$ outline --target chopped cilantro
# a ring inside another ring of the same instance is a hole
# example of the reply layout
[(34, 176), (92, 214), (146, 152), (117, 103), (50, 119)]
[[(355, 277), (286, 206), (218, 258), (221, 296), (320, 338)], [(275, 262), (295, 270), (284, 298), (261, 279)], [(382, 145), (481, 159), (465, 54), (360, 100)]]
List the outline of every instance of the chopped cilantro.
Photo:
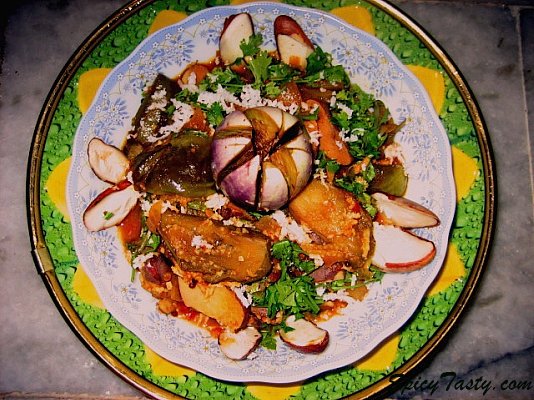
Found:
[(316, 87), (320, 85), (324, 80), (331, 83), (341, 83), (345, 86), (350, 86), (350, 79), (342, 65), (337, 65), (335, 66), (329, 67), (320, 71), (306, 76), (297, 80), (297, 83), (301, 83)]
[[(323, 303), (323, 299), (317, 294), (315, 283), (312, 277), (306, 274), (315, 269), (315, 264), (310, 260), (306, 259), (305, 254), (299, 245), (288, 240), (284, 240), (276, 243), (272, 246), (272, 253), (275, 258), (279, 260), (281, 271), (281, 275), (278, 281), (266, 287), (265, 290), (253, 293), (254, 304), (261, 307), (267, 307), (269, 317), (274, 318), (280, 310), (285, 316), (294, 315), (299, 318), (306, 312), (317, 314), (320, 310), (319, 306)], [(297, 268), (302, 274), (298, 276), (292, 276), (289, 272), (289, 268)]]
[(318, 168), (322, 168), (328, 172), (335, 174), (337, 172), (338, 172), (341, 167), (339, 163), (334, 160), (328, 158), (323, 151), (319, 151), (318, 153), (317, 160), (317, 164)]
[(199, 84), (198, 86), (201, 91), (209, 91), (216, 92), (219, 85), (220, 85), (230, 92), (233, 93), (237, 93), (241, 91), (244, 84), (239, 75), (229, 68), (216, 67), (209, 73), (206, 76)]
[(266, 96), (270, 98), (274, 98), (281, 94), (282, 90), (279, 85), (272, 81), (270, 81), (263, 87), (263, 91), (264, 91)]
[(244, 57), (253, 56), (260, 52), (260, 47), (263, 41), (263, 38), (261, 34), (254, 34), (247, 40), (243, 40), (240, 44), (240, 48), (242, 51)]
[(381, 126), (388, 121), (390, 116), (388, 111), (385, 107), (382, 102), (375, 100), (371, 94), (364, 92), (357, 84), (352, 84), (350, 88), (342, 90), (336, 94), (336, 100), (338, 104), (342, 104), (350, 110), (352, 114), (349, 116), (345, 110), (340, 107), (332, 112), (332, 122), (344, 132), (347, 137), (351, 136), (351, 138), (357, 137), (357, 140), (351, 140), (348, 142), (350, 154), (357, 160), (361, 160), (367, 157), (378, 158), (380, 155), (380, 149), (384, 144), (388, 137), (387, 133), (380, 132)]
[(340, 187), (355, 195), (358, 200), (364, 209), (373, 217), (377, 214), (377, 210), (372, 201), (371, 197), (367, 191), (369, 184), (375, 177), (375, 170), (372, 164), (368, 164), (358, 175), (348, 175), (335, 179), (335, 184)]
[(273, 64), (269, 65), (268, 70), (268, 77), (270, 81), (275, 81), (279, 83), (288, 82), (292, 80), (298, 73), (297, 71), (290, 67), (286, 64), (282, 63)]
[(218, 126), (223, 121), (225, 116), (224, 114), (222, 105), (218, 102), (215, 102), (210, 106), (206, 108), (206, 116), (208, 123), (212, 125), (213, 126)]
[(304, 272), (310, 272), (315, 269), (315, 265), (313, 261), (300, 256), (307, 256), (298, 244), (288, 240), (284, 240), (274, 244), (271, 251), (274, 258), (278, 259), (282, 268), (287, 268), (291, 266), (294, 266)]
[(277, 333), (281, 330), (288, 332), (294, 329), (286, 325), (285, 322), (280, 323), (282, 324), (272, 325), (265, 324), (261, 327), (260, 331), (262, 335), (262, 339), (260, 345), (266, 348), (271, 350), (275, 350), (277, 346), (276, 338), (275, 337)]
[(330, 54), (326, 53), (317, 45), (314, 50), (307, 58), (306, 75), (311, 75), (321, 71), (331, 66), (331, 60), (332, 58)]
[(105, 220), (110, 220), (114, 215), (114, 213), (109, 211), (104, 211), (104, 214), (103, 215)]
[(131, 254), (131, 260), (132, 264), (136, 257), (138, 256), (156, 251), (160, 244), (161, 240), (160, 236), (154, 233), (148, 229), (147, 225), (146, 216), (143, 215), (141, 220), (142, 224), (141, 234), (139, 239), (135, 242), (126, 244)]
[(380, 270), (373, 266), (368, 269), (372, 274), (371, 276), (362, 281), (357, 279), (354, 280), (353, 276), (356, 275), (356, 279), (358, 274), (350, 273), (346, 273), (342, 280), (340, 279), (329, 282), (325, 282), (320, 285), (326, 288), (329, 290), (334, 292), (342, 290), (354, 289), (359, 287), (366, 286), (374, 282), (380, 282), (383, 278), (384, 272)]
[(268, 68), (274, 60), (270, 57), (266, 51), (261, 51), (251, 60), (248, 63), (249, 68), (253, 75), (255, 80), (252, 86), (258, 89), (262, 86), (269, 76), (268, 72)]
[(192, 200), (187, 203), (187, 208), (192, 209), (190, 210), (202, 211), (202, 212), (206, 211), (206, 206), (204, 201), (197, 199), (193, 200)]

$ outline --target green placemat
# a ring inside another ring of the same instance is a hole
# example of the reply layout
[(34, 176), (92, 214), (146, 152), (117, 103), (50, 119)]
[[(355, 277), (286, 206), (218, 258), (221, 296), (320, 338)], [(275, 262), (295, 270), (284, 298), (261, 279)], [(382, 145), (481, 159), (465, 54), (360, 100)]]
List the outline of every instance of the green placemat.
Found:
[[(173, 394), (189, 398), (205, 398), (254, 399), (246, 384), (228, 383), (216, 380), (199, 373), (189, 376), (169, 377), (156, 375), (145, 356), (145, 347), (139, 339), (115, 320), (107, 311), (90, 305), (83, 301), (73, 289), (73, 279), (78, 263), (72, 240), (71, 227), (49, 197), (46, 186), (49, 176), (60, 163), (71, 156), (73, 138), (82, 116), (77, 103), (78, 82), (82, 73), (94, 68), (112, 68), (124, 59), (147, 36), (148, 30), (158, 12), (168, 9), (190, 14), (206, 7), (228, 4), (224, 1), (159, 0), (152, 3), (130, 16), (107, 35), (91, 52), (73, 76), (59, 101), (46, 136), (40, 175), (40, 207), (42, 228), (57, 278), (68, 300), (82, 321), (98, 340), (120, 361), (138, 375)], [(299, 390), (291, 398), (313, 399), (318, 398), (334, 399), (347, 396), (369, 387), (402, 366), (421, 349), (446, 321), (464, 289), (475, 262), (484, 227), (486, 189), (482, 154), (477, 132), (461, 94), (443, 67), (421, 40), (392, 16), (373, 4), (363, 2), (316, 0), (303, 1), (295, 0), (287, 3), (327, 10), (355, 3), (367, 9), (371, 14), (376, 36), (389, 46), (404, 64), (424, 66), (441, 72), (445, 80), (445, 98), (440, 116), (451, 143), (475, 161), (479, 172), (469, 192), (457, 205), (457, 212), (451, 231), (451, 241), (456, 247), (467, 272), (463, 279), (457, 280), (446, 289), (424, 299), (414, 315), (399, 332), (400, 337), (395, 360), (389, 368), (379, 371), (364, 370), (351, 366), (317, 376), (302, 383)]]

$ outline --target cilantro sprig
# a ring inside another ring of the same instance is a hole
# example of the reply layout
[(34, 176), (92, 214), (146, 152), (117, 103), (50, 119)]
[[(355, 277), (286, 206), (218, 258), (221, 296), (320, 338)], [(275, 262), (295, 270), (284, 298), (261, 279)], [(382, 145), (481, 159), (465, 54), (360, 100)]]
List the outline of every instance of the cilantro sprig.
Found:
[(374, 95), (364, 92), (357, 84), (353, 84), (347, 89), (343, 90), (336, 94), (336, 101), (351, 110), (350, 118), (344, 109), (339, 107), (331, 113), (334, 124), (349, 136), (357, 137), (357, 140), (352, 140), (348, 141), (350, 154), (358, 161), (366, 157), (378, 158), (380, 155), (380, 149), (387, 139), (388, 134), (381, 132), (381, 126), (387, 122), (390, 115), (388, 111), (384, 106), (382, 102), (375, 100)]
[(257, 55), (248, 62), (248, 66), (254, 77), (254, 82), (252, 86), (257, 89), (261, 88), (265, 81), (267, 81), (269, 77), (269, 67), (273, 61), (273, 58), (269, 56), (266, 51), (260, 51)]
[(260, 47), (263, 42), (263, 38), (261, 34), (254, 34), (247, 39), (249, 40), (243, 40), (240, 44), (240, 48), (242, 51), (244, 57), (251, 56), (255, 55), (261, 51), (261, 47)]
[[(254, 304), (261, 307), (267, 307), (269, 317), (273, 318), (280, 312), (287, 316), (294, 315), (298, 318), (303, 316), (307, 312), (318, 314), (323, 300), (318, 294), (316, 288), (313, 278), (307, 274), (315, 269), (315, 265), (312, 260), (307, 259), (306, 255), (299, 245), (288, 240), (284, 240), (274, 244), (271, 250), (273, 257), (278, 260), (281, 270), (281, 274), (279, 280), (268, 286), (262, 291), (253, 293)], [(289, 274), (292, 268), (297, 269), (302, 274)]]
[(343, 290), (347, 290), (354, 289), (361, 287), (366, 286), (374, 282), (381, 282), (384, 276), (384, 272), (380, 270), (373, 266), (372, 265), (369, 269), (372, 275), (363, 280), (359, 279), (354, 279), (354, 273), (348, 273), (341, 279), (336, 280), (329, 282), (325, 282), (320, 285), (321, 286), (328, 289), (330, 291), (335, 292)]
[(133, 267), (133, 263), (136, 258), (144, 254), (147, 254), (156, 251), (159, 246), (161, 242), (160, 236), (154, 233), (148, 229), (147, 223), (147, 219), (144, 214), (141, 219), (142, 226), (141, 231), (140, 237), (136, 242), (128, 243), (127, 247), (130, 252), (131, 256), (132, 272), (131, 277), (132, 283), (135, 276), (135, 270)]
[(373, 217), (377, 214), (377, 210), (370, 195), (367, 191), (369, 185), (375, 177), (375, 170), (373, 165), (369, 163), (356, 174), (348, 174), (334, 180), (335, 184), (353, 194), (358, 200), (364, 209)]

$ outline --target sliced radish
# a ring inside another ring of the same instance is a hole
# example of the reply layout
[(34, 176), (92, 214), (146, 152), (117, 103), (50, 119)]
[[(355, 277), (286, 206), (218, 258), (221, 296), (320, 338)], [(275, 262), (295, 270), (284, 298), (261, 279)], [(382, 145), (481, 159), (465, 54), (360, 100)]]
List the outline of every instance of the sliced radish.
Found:
[(122, 222), (136, 204), (140, 195), (128, 181), (127, 186), (123, 184), (119, 184), (108, 189), (100, 194), (96, 199), (91, 202), (85, 211), (83, 217), (84, 224), (89, 231), (99, 231), (116, 225)]
[(401, 197), (394, 196), (381, 193), (374, 193), (372, 196), (381, 215), (380, 218), (384, 224), (391, 224), (405, 228), (418, 228), (435, 226), (440, 223), (439, 218), (431, 211), (425, 207), (411, 200)]
[(251, 16), (247, 13), (241, 13), (228, 17), (225, 21), (222, 33), (220, 38), (219, 49), (221, 58), (226, 65), (234, 63), (238, 58), (243, 57), (243, 53), (240, 47), (241, 42), (249, 39), (254, 33), (254, 29)]
[(373, 236), (375, 240), (375, 250), (372, 259), (372, 263), (383, 271), (390, 272), (410, 272), (421, 268), (431, 262), (437, 252), (434, 243), (428, 240), (419, 237), (398, 227), (391, 225), (381, 225), (375, 222), (373, 224)]
[(294, 19), (288, 16), (283, 15), (276, 18), (274, 22), (274, 32), (276, 40), (278, 52), (282, 61), (296, 69), (305, 70), (307, 63), (307, 57), (314, 51), (314, 47), (312, 43), (300, 26)]
[(243, 360), (253, 351), (257, 348), (261, 340), (262, 335), (255, 327), (247, 327), (245, 328), (234, 332), (228, 329), (222, 332), (218, 337), (218, 341), (221, 351), (229, 358), (235, 360)]
[(294, 330), (287, 331), (281, 330), (280, 335), (281, 339), (287, 344), (298, 351), (306, 353), (319, 353), (325, 350), (329, 341), (329, 332), (320, 328), (312, 322), (305, 319), (298, 319), (294, 316), (289, 316), (286, 320), (286, 325)]
[(106, 182), (113, 183), (117, 183), (125, 179), (127, 173), (129, 168), (129, 162), (126, 156), (117, 148), (104, 142), (100, 139), (95, 137), (88, 143), (88, 158), (89, 164), (92, 170), (98, 178)]
[(293, 37), (285, 35), (277, 35), (277, 41), (278, 51), (283, 62), (296, 69), (305, 70), (307, 65), (307, 58), (314, 50)]

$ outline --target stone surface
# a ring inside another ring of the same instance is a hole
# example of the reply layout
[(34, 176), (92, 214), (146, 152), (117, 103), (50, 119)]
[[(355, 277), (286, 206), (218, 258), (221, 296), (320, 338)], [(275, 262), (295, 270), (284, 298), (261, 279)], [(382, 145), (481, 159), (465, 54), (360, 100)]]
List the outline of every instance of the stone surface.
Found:
[[(410, 377), (415, 388), (403, 387), (390, 396), (399, 399), (426, 398), (525, 399), (534, 397), (534, 382), (531, 390), (508, 390), (500, 385), (507, 380), (530, 381), (534, 370), (534, 316), (532, 312), (533, 258), (532, 139), (528, 127), (534, 126), (534, 10), (524, 1), (417, 1), (394, 1), (396, 5), (424, 27), (450, 56), (464, 76), (477, 100), (487, 125), (497, 167), (497, 198), (498, 210), (493, 247), (479, 286), (465, 312), (446, 340), (428, 361)], [(0, 80), (0, 219), (9, 223), (0, 233), (0, 396), (7, 398), (143, 398), (143, 394), (115, 375), (84, 346), (61, 317), (37, 272), (30, 253), (30, 244), (26, 218), (26, 170), (33, 132), (42, 106), (53, 83), (70, 56), (83, 41), (102, 21), (126, 2), (117, 0), (97, 0), (89, 2), (72, 0), (68, 1), (27, 1), (11, 6), (3, 27), (5, 37)], [(459, 380), (467, 382), (471, 379), (481, 385), (491, 380), (490, 390), (460, 390)], [(420, 389), (424, 379), (438, 382), (436, 389)], [(449, 387), (448, 372), (454, 372), (455, 378)]]

